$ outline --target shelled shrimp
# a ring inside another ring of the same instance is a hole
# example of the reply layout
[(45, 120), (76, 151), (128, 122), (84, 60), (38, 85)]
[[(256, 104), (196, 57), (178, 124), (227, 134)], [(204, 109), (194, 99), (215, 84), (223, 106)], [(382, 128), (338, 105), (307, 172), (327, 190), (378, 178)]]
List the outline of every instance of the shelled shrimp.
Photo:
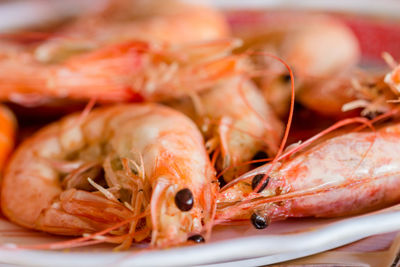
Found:
[[(293, 69), (296, 76), (296, 98), (301, 104), (322, 114), (334, 116), (341, 113), (341, 103), (351, 101), (353, 97), (346, 91), (351, 86), (347, 81), (347, 73), (353, 70), (360, 59), (360, 50), (356, 37), (345, 25), (333, 17), (318, 15), (298, 15), (278, 14), (276, 18), (261, 28), (253, 27), (249, 29), (245, 27), (237, 27), (235, 34), (245, 39), (245, 48), (259, 49), (263, 51), (277, 55), (286, 61)], [(286, 71), (279, 65), (267, 58), (262, 58), (262, 64), (266, 64), (271, 75), (266, 75), (260, 82), (265, 97), (279, 115), (284, 116), (288, 111), (290, 92)]]
[(1, 192), (1, 205), (3, 213), (13, 222), (25, 227), (55, 234), (76, 236), (93, 233), (121, 224), (101, 240), (109, 242), (122, 243), (122, 247), (128, 248), (133, 240), (138, 242), (150, 237), (153, 245), (159, 247), (183, 243), (193, 235), (201, 234), (210, 221), (213, 213), (218, 186), (215, 177), (215, 173), (204, 147), (203, 139), (195, 124), (183, 115), (169, 108), (153, 104), (131, 104), (114, 106), (67, 117), (44, 128), (21, 144), (13, 156), (5, 172)]
[[(268, 164), (249, 172), (223, 190), (218, 199), (218, 206), (216, 221), (222, 221), (234, 219), (247, 219), (252, 218), (253, 223), (261, 228), (266, 226), (269, 221), (280, 220), (290, 217), (331, 217), (355, 214), (370, 211), (400, 202), (400, 192), (392, 189), (400, 187), (400, 161), (396, 154), (400, 147), (399, 137), (400, 129), (400, 122), (395, 122), (380, 128), (375, 131), (370, 129), (361, 131), (346, 130), (326, 136), (320, 141), (307, 148), (301, 145), (290, 148), (277, 164)], [(359, 118), (357, 121), (366, 123), (366, 119)], [(254, 188), (260, 193), (254, 193)]]
[(206, 6), (183, 3), (175, 0), (162, 1), (134, 0), (110, 0), (107, 6), (94, 14), (84, 14), (74, 22), (67, 25), (62, 29), (56, 32), (55, 37), (45, 41), (36, 48), (34, 52), (37, 60), (41, 62), (57, 62), (73, 54), (87, 52), (108, 45), (133, 40), (137, 40), (178, 45), (189, 43), (227, 38), (230, 34), (229, 28), (222, 14), (215, 10)]
[(200, 94), (191, 101), (185, 100), (172, 104), (173, 107), (182, 111), (194, 120), (202, 131), (206, 139), (208, 140), (206, 144), (210, 153), (214, 153), (217, 170), (221, 171), (227, 168), (231, 169), (224, 173), (222, 183), (231, 181), (235, 177), (249, 169), (249, 165), (239, 165), (250, 160), (258, 153), (263, 152), (268, 155), (273, 155), (277, 152), (283, 128), (282, 124), (265, 101), (255, 84), (243, 76), (239, 76), (224, 80), (218, 83), (210, 89)]
[(133, 41), (107, 46), (89, 53), (73, 56), (63, 62), (55, 64), (46, 64), (36, 61), (31, 52), (5, 54), (0, 57), (0, 100), (7, 100), (26, 105), (38, 104), (54, 99), (65, 99), (86, 100), (94, 98), (101, 102), (110, 102), (156, 100), (180, 97), (206, 88), (220, 79), (225, 77), (229, 77), (242, 70), (240, 57), (229, 55), (229, 51), (237, 45), (237, 41), (233, 39), (191, 44), (184, 46), (172, 46), (168, 45), (160, 46), (145, 42)]
[(0, 105), (0, 176), (4, 166), (5, 162), (13, 148), (15, 140), (16, 120), (11, 112), (5, 107)]

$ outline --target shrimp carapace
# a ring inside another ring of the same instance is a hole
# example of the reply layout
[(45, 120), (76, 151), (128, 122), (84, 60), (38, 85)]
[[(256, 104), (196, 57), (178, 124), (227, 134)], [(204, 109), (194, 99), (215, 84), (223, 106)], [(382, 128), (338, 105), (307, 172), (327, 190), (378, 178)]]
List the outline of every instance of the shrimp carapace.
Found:
[(134, 241), (138, 242), (150, 237), (153, 246), (166, 246), (179, 244), (186, 241), (191, 235), (202, 233), (207, 225), (211, 222), (218, 188), (215, 178), (215, 172), (209, 161), (201, 134), (194, 123), (180, 113), (169, 108), (153, 104), (133, 104), (102, 108), (83, 115), (71, 115), (44, 128), (22, 143), (11, 159), (6, 169), (1, 190), (1, 206), (4, 214), (12, 221), (22, 226), (55, 234), (76, 236), (101, 231), (131, 218), (130, 223), (115, 229), (105, 237), (104, 241), (120, 243), (126, 248)]

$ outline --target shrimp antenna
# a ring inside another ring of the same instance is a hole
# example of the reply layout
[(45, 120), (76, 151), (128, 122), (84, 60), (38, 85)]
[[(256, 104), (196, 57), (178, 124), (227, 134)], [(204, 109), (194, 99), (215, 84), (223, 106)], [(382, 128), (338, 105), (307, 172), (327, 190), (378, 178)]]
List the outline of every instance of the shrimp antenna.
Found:
[(84, 109), (78, 118), (78, 123), (76, 124), (81, 125), (83, 123), (92, 110), (96, 103), (96, 98), (91, 98), (87, 105), (86, 105)]
[[(291, 97), (289, 114), (285, 129), (284, 135), (283, 137), (277, 153), (271, 163), (271, 166), (267, 172), (254, 190), (254, 192), (258, 192), (262, 186), (268, 178), (268, 174), (274, 165), (279, 159), (280, 155), (282, 154), (286, 144), (292, 123), (294, 111), (295, 92), (294, 77), (293, 72), (291, 68), (284, 60), (279, 57), (275, 55), (263, 52), (257, 52), (251, 51), (244, 54), (251, 55), (259, 55), (273, 58), (282, 63), (286, 68), (288, 70), (291, 82)], [(242, 179), (239, 177), (233, 180), (223, 187), (221, 190), (222, 191), (232, 186)]]
[[(243, 88), (244, 78), (242, 78), (241, 80), (240, 78), (239, 88), (239, 92), (242, 99), (245, 104), (256, 116), (263, 124), (265, 129), (267, 129), (269, 133), (270, 134), (274, 135), (274, 138), (277, 139), (279, 138), (278, 134), (274, 131), (271, 131), (271, 127), (266, 119), (259, 113), (257, 111), (250, 103), (245, 94)], [(269, 140), (265, 138), (261, 138), (263, 142), (273, 149), (275, 149), (275, 144), (272, 144)]]
[[(307, 147), (317, 140), (321, 138), (335, 130), (348, 125), (356, 123), (364, 124), (356, 129), (356, 131), (363, 129), (364, 127), (368, 127), (375, 132), (375, 128), (372, 123), (372, 122), (365, 118), (361, 117), (353, 117), (355, 118), (350, 118), (342, 120), (336, 123), (300, 144), (294, 147), (280, 156), (276, 157), (276, 161), (282, 160)], [(240, 176), (223, 187), (221, 190), (222, 192), (237, 183), (245, 179), (258, 174), (265, 174), (265, 177), (269, 177), (267, 175), (272, 169), (272, 164), (262, 166), (258, 168)], [(380, 121), (381, 120), (389, 116), (385, 114), (379, 117)], [(373, 121), (376, 122), (377, 120)], [(389, 114), (392, 115), (392, 113)]]

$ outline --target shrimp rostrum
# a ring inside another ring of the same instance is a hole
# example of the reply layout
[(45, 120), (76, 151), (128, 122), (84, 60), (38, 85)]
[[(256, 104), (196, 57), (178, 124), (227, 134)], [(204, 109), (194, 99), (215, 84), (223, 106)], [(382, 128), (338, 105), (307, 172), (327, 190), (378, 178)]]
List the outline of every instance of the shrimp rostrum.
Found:
[(150, 104), (122, 105), (97, 110), (79, 115), (72, 115), (41, 130), (22, 144), (13, 156), (6, 170), (1, 190), (1, 206), (4, 214), (12, 221), (22, 226), (55, 234), (76, 236), (93, 233), (106, 229), (125, 220), (130, 222), (112, 231), (103, 240), (115, 243), (121, 243), (126, 248), (134, 241), (140, 241), (151, 238), (152, 245), (159, 247), (179, 244), (185, 241), (193, 235), (201, 234), (210, 221), (214, 209), (218, 184), (213, 181), (215, 174), (204, 147), (203, 139), (195, 124), (181, 114), (169, 108)]
[(371, 130), (356, 131), (344, 130), (320, 141), (307, 148), (299, 146), (291, 149), (275, 164), (271, 163), (249, 172), (222, 191), (218, 201), (217, 221), (251, 219), (257, 225), (267, 225), (269, 221), (280, 220), (290, 217), (333, 217), (350, 215), (369, 211), (398, 203), (400, 199), (400, 191), (395, 189), (400, 186), (400, 163), (397, 152), (400, 147), (399, 137), (400, 129), (400, 123), (396, 122), (380, 128), (375, 131)]

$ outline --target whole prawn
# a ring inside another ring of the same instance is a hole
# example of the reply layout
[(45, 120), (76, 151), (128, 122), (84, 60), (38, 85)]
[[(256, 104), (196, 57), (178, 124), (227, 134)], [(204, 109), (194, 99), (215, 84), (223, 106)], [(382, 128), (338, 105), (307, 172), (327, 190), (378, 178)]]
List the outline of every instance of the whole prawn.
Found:
[[(2, 37), (0, 56), (0, 70), (4, 70), (0, 76), (0, 100), (12, 101), (26, 106), (43, 105), (54, 99), (71, 99), (84, 101), (94, 98), (101, 102), (110, 102), (156, 100), (185, 96), (189, 86), (192, 91), (195, 84), (204, 89), (206, 84), (235, 69), (235, 61), (232, 57), (224, 58), (235, 46), (236, 40), (228, 40), (229, 34), (228, 26), (221, 14), (211, 8), (183, 3), (179, 1), (150, 1), (110, 0), (106, 6), (93, 14), (86, 14), (51, 34), (32, 33), (42, 42), (25, 45), (7, 42), (13, 34)], [(24, 33), (16, 33), (14, 38), (24, 37)]]
[(76, 236), (97, 232), (124, 222), (101, 240), (120, 244), (124, 248), (128, 248), (133, 240), (138, 242), (150, 237), (153, 245), (159, 247), (174, 245), (184, 242), (193, 235), (202, 233), (211, 220), (218, 186), (215, 180), (215, 173), (204, 147), (203, 139), (195, 124), (181, 114), (169, 108), (153, 104), (134, 104), (109, 107), (91, 111), (86, 110), (80, 115), (71, 115), (44, 128), (22, 143), (12, 157), (5, 171), (1, 191), (1, 207), (4, 214), (13, 222), (25, 227), (55, 234)]
[[(400, 163), (396, 154), (400, 147), (399, 143), (400, 123), (394, 122), (375, 130), (352, 130), (343, 130), (337, 133), (331, 133), (315, 144), (316, 137), (297, 146), (289, 148), (276, 164), (271, 163), (249, 172), (227, 186), (222, 191), (218, 199), (218, 207), (216, 215), (216, 221), (222, 221), (251, 219), (257, 227), (263, 228), (271, 221), (285, 219), (289, 217), (330, 217), (350, 215), (373, 210), (400, 202), (400, 193), (395, 188), (399, 187)], [(337, 123), (344, 125), (350, 122), (360, 122), (369, 124), (365, 118), (357, 118)]]
[(0, 82), (0, 100), (6, 100), (19, 103), (23, 105), (37, 105), (53, 99), (64, 99), (87, 100), (94, 98), (101, 102), (118, 102), (152, 100), (156, 101), (184, 96), (196, 91), (202, 90), (224, 77), (229, 77), (240, 71), (241, 66), (239, 58), (229, 55), (229, 51), (238, 43), (234, 40), (222, 40), (210, 42), (192, 44), (185, 46), (158, 46), (147, 42), (131, 41), (108, 46), (85, 54), (72, 56), (68, 59), (62, 62), (54, 64), (45, 64), (37, 61), (29, 51), (0, 55)]
[(0, 175), (4, 167), (5, 162), (8, 157), (14, 146), (15, 140), (16, 124), (16, 120), (10, 110), (3, 106), (0, 106)]

